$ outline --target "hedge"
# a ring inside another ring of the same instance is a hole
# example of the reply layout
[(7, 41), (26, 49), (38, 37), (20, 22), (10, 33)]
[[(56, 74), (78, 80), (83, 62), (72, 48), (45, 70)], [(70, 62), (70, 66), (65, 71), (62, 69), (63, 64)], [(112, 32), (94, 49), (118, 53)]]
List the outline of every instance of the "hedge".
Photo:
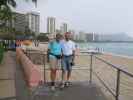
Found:
[(3, 59), (4, 54), (4, 50), (3, 46), (0, 45), (0, 65)]

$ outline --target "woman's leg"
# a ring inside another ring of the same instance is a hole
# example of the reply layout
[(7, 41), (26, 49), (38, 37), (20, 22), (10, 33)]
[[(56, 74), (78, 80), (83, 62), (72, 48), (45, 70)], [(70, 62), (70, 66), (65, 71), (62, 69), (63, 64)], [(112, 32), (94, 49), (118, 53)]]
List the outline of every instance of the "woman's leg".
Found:
[(50, 57), (50, 65), (51, 69), (50, 67), (51, 70), (50, 75), (51, 81), (51, 85), (54, 86), (55, 86), (56, 73), (56, 61), (57, 63), (56, 58), (52, 57)]

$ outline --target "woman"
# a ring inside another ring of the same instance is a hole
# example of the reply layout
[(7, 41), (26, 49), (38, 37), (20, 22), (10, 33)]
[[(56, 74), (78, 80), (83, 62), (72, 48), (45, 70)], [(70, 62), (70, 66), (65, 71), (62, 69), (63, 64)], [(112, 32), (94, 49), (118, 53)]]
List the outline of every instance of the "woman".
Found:
[(52, 41), (50, 41), (50, 43), (48, 45), (48, 58), (50, 63), (50, 67), (51, 73), (50, 72), (51, 84), (51, 90), (54, 91), (55, 90), (55, 86), (56, 72), (57, 69), (59, 64), (58, 63), (59, 61), (57, 60), (60, 60), (62, 55), (62, 53), (60, 41), (61, 35), (60, 34), (56, 34), (56, 39)]

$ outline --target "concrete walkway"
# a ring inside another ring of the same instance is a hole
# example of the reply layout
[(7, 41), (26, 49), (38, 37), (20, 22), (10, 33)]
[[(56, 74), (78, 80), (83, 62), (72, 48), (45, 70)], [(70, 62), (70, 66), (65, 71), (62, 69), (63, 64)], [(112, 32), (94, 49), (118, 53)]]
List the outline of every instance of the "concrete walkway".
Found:
[(24, 76), (23, 70), (21, 66), (17, 63), (16, 66), (17, 64), (16, 69), (16, 76), (15, 74), (16, 78), (16, 82), (15, 80), (16, 88), (16, 90), (17, 100), (31, 100), (29, 99), (30, 97), (30, 92), (27, 86)]
[(8, 99), (12, 100), (16, 100), (16, 96), (15, 81), (15, 73), (16, 71), (15, 72), (16, 67), (15, 69), (16, 65), (16, 61), (13, 59), (11, 58), (15, 57), (15, 53), (13, 52), (6, 52), (4, 56), (4, 59), (1, 65), (0, 66), (0, 100), (10, 100)]
[(14, 52), (9, 52), (5, 53), (3, 62), (2, 63), (0, 66), (0, 100), (29, 100), (29, 93), (31, 92), (29, 92), (24, 79), (23, 69), (20, 69), (22, 68), (18, 65), (20, 64), (17, 64), (16, 59), (16, 53)]
[(40, 86), (35, 89), (33, 89), (32, 94), (31, 96), (30, 92), (24, 80), (24, 75), (23, 70), (20, 65), (16, 63), (16, 54), (13, 52), (7, 52), (5, 55), (5, 57), (2, 65), (0, 65), (0, 100), (106, 100), (105, 96), (104, 95), (101, 91), (100, 88), (96, 87), (98, 86), (94, 84), (89, 84), (89, 82), (74, 82), (72, 86), (68, 88), (63, 89), (65, 90), (60, 90), (59, 88), (55, 89), (57, 90), (56, 92), (52, 92), (49, 85), (47, 84)]
[(73, 85), (69, 87), (67, 87), (62, 90), (58, 87), (57, 86), (56, 91), (53, 92), (48, 85), (42, 86), (41, 86), (37, 89), (36, 89), (32, 95), (32, 99), (30, 100), (107, 100), (101, 90), (94, 84), (90, 84), (87, 82), (73, 82)]

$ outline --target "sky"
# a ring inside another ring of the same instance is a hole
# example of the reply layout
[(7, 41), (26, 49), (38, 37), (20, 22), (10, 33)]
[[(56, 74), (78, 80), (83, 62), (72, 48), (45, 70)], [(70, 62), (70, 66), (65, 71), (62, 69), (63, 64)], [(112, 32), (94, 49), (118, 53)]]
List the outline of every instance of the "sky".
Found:
[(29, 2), (27, 3), (22, 0), (16, 0), (18, 5), (16, 9), (16, 11), (24, 13), (27, 12), (32, 11), (36, 11), (40, 13), (40, 31), (42, 32), (46, 32), (46, 27), (47, 17), (52, 16), (56, 18), (56, 27), (59, 28), (60, 24), (64, 22), (68, 23), (69, 29), (72, 29), (76, 31), (92, 32), (108, 34), (106, 33), (117, 33), (124, 32), (129, 34), (127, 35), (133, 36), (133, 0), (38, 0), (37, 8), (33, 3)]

